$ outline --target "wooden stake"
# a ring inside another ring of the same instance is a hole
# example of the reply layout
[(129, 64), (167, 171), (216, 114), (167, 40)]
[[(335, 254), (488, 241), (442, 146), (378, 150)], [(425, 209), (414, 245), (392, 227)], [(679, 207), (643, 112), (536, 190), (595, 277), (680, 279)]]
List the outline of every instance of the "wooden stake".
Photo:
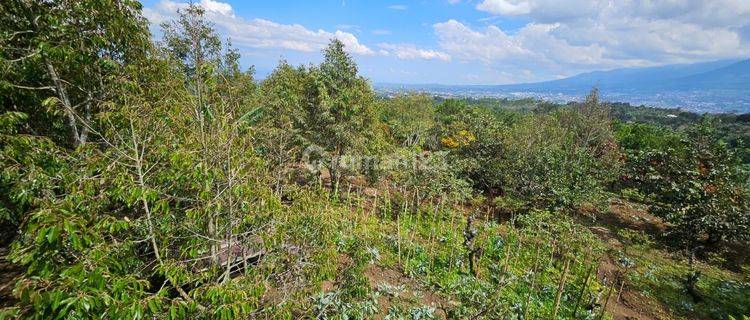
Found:
[(599, 320), (603, 319), (605, 312), (613, 290), (617, 279), (619, 276), (619, 270), (615, 275), (610, 285), (609, 290), (605, 299), (604, 305), (602, 307), (600, 314), (598, 318)]
[(532, 277), (528, 294), (527, 295), (525, 304), (524, 319), (528, 319), (528, 315), (530, 307), (530, 299), (535, 287), (535, 284), (538, 272), (537, 269), (541, 250), (537, 249), (534, 261), (534, 265), (532, 269), (533, 274)]
[(592, 272), (599, 269), (598, 268), (598, 267), (601, 262), (596, 263), (596, 267), (592, 265), (589, 269), (587, 273), (587, 275), (583, 285), (581, 288), (579, 295), (574, 308), (573, 317), (577, 317), (577, 313), (578, 309), (579, 306), (586, 288), (587, 288)]
[(625, 278), (626, 273), (625, 272), (622, 276), (621, 283), (618, 292), (617, 298), (616, 300), (619, 304), (622, 292), (622, 291), (624, 287), (626, 279)]
[(553, 311), (552, 319), (557, 319), (557, 316), (559, 308), (561, 297), (563, 293), (570, 265), (571, 259), (566, 259), (564, 265), (563, 272), (559, 284), (555, 301)]

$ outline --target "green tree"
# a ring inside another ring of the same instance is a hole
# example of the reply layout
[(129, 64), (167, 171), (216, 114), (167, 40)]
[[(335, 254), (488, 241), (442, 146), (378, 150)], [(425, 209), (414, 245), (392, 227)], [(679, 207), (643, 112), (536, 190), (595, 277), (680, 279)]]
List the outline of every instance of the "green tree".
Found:
[(606, 103), (600, 101), (598, 88), (593, 88), (584, 101), (571, 107), (559, 110), (554, 114), (563, 128), (567, 131), (570, 136), (573, 148), (581, 148), (586, 149), (591, 153), (598, 157), (603, 157), (613, 153), (618, 148), (612, 143), (615, 143), (612, 127), (611, 107)]
[(300, 153), (304, 145), (301, 133), (304, 128), (305, 121), (304, 106), (306, 101), (305, 88), (311, 80), (306, 68), (302, 67), (294, 68), (285, 61), (281, 61), (271, 74), (263, 81), (260, 87), (260, 95), (263, 99), (262, 106), (262, 114), (258, 128), (256, 132), (259, 144), (259, 148), (268, 161), (270, 171), (274, 172), (276, 189), (277, 193), (281, 191), (281, 187), (289, 172), (291, 165), (300, 157)]
[(513, 125), (504, 137), (505, 152), (500, 164), (503, 190), (503, 195), (510, 200), (521, 200), (526, 208), (562, 209), (567, 210), (575, 209), (586, 202), (596, 202), (604, 185), (609, 177), (609, 171), (603, 166), (602, 161), (587, 149), (576, 147), (573, 136), (554, 116), (536, 115), (527, 117)]
[(628, 152), (636, 152), (642, 150), (665, 149), (679, 145), (681, 137), (670, 129), (649, 124), (635, 123), (628, 123), (616, 122), (614, 128), (616, 139), (621, 148)]
[(374, 106), (375, 95), (370, 85), (366, 79), (358, 74), (358, 70), (356, 64), (352, 58), (344, 49), (344, 44), (335, 38), (324, 51), (325, 60), (318, 66), (310, 69), (312, 80), (307, 84), (305, 89), (306, 99), (303, 106), (304, 114), (304, 122), (302, 134), (308, 142), (321, 147), (330, 153), (330, 160), (326, 161), (326, 166), (330, 173), (333, 188), (337, 188), (342, 174), (342, 158), (352, 151), (358, 149), (362, 149), (373, 132), (373, 125), (377, 119)]
[[(123, 68), (118, 85), (110, 88), (113, 99), (97, 115), (96, 144), (87, 144), (72, 151), (50, 146), (48, 138), (19, 135), (25, 124), (23, 113), (4, 113), (2, 119), (0, 160), (4, 165), (0, 189), (10, 192), (2, 197), (3, 205), (10, 203), (9, 210), (2, 210), (4, 216), (23, 214), (22, 234), (14, 244), (13, 260), (26, 269), (25, 277), (17, 285), (17, 297), (20, 301), (14, 310), (18, 316), (42, 319), (60, 315), (72, 318), (106, 317), (131, 318), (169, 314), (172, 318), (185, 317), (189, 313), (202, 317), (240, 317), (256, 303), (246, 295), (235, 295), (237, 291), (252, 292), (254, 283), (241, 290), (228, 285), (230, 275), (240, 269), (247, 270), (247, 256), (256, 254), (249, 244), (258, 239), (255, 231), (257, 214), (274, 207), (262, 161), (255, 155), (246, 101), (254, 99), (245, 95), (253, 90), (251, 75), (238, 73), (236, 54), (223, 61), (233, 61), (235, 68), (216, 68), (212, 61), (202, 67), (201, 79), (176, 71), (174, 60), (162, 60), (152, 52), (147, 59), (129, 61)], [(153, 287), (149, 281), (162, 281)], [(187, 283), (201, 283), (193, 288)]]
[(146, 20), (141, 15), (141, 5), (136, 1), (127, 0), (109, 1), (75, 1), (71, 0), (49, 1), (36, 1), (20, 0), (1, 2), (0, 10), (0, 67), (3, 71), (0, 80), (0, 92), (3, 110), (13, 110), (28, 114), (32, 133), (46, 135), (62, 145), (76, 147), (86, 142), (95, 123), (95, 115), (105, 109), (107, 104), (115, 98), (112, 94), (128, 63), (143, 59), (150, 45)]
[(435, 125), (435, 111), (434, 102), (432, 98), (424, 94), (418, 94), (410, 93), (383, 100), (379, 109), (380, 119), (388, 128), (392, 140), (396, 143), (405, 146), (421, 146), (425, 145), (430, 137), (431, 130)]
[(714, 245), (722, 241), (747, 241), (750, 237), (750, 218), (747, 185), (748, 173), (741, 169), (739, 159), (727, 145), (719, 139), (714, 126), (708, 122), (689, 130), (680, 142), (665, 148), (644, 149), (633, 152), (628, 158), (627, 171), (629, 182), (654, 199), (654, 211), (671, 223), (672, 230), (687, 245), (691, 248), (699, 244)]
[(448, 100), (438, 106), (437, 111), (438, 124), (434, 129), (439, 140), (439, 147), (451, 151), (451, 162), (460, 173), (461, 177), (471, 182), (475, 189), (497, 193), (502, 189), (501, 175), (503, 171), (501, 161), (504, 151), (502, 136), (505, 124), (490, 111), (485, 108), (470, 106), (463, 102)]

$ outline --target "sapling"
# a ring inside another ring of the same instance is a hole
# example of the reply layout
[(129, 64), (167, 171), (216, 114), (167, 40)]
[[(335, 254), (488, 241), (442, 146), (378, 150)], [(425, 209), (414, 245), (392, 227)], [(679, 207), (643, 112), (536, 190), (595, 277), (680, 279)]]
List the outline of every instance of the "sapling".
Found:
[(474, 218), (471, 214), (467, 219), (467, 222), (464, 233), (464, 246), (468, 253), (468, 261), (471, 274), (477, 277), (478, 273), (475, 260), (477, 255), (481, 250), (473, 245), (477, 234), (477, 230), (472, 225)]

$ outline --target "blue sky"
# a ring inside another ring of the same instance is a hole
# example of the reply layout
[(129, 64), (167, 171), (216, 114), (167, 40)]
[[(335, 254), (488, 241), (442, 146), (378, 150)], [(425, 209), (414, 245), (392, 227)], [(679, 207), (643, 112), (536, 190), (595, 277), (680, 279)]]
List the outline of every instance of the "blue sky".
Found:
[[(322, 1), (260, 1), (194, 0), (206, 9), (208, 19), (213, 22), (221, 35), (232, 40), (243, 56), (242, 63), (246, 66), (254, 65), (260, 76), (269, 73), (282, 58), (295, 65), (320, 62), (320, 51), (330, 38), (337, 38), (343, 41), (360, 66), (360, 72), (375, 82), (463, 84), (502, 84), (550, 80), (595, 70), (750, 57), (750, 0), (439, 0), (393, 1), (338, 0)], [(186, 5), (182, 0), (144, 0), (144, 15), (151, 21), (155, 36), (159, 37), (158, 24), (174, 18), (178, 9)]]

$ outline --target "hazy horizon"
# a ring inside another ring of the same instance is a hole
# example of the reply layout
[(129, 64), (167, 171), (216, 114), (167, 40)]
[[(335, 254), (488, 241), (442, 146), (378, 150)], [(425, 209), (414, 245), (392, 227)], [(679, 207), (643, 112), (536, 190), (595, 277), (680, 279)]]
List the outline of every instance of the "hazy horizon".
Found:
[[(247, 67), (254, 65), (260, 76), (270, 73), (281, 58), (295, 65), (319, 62), (321, 58), (320, 50), (332, 37), (342, 40), (359, 64), (361, 73), (376, 83), (426, 84), (431, 83), (451, 85), (527, 83), (559, 79), (593, 71), (699, 62), (750, 57), (750, 1), (730, 0), (706, 1), (610, 1), (576, 0), (565, 3), (548, 0), (490, 0), (468, 1), (454, 0), (381, 2), (340, 0), (297, 3), (291, 1), (257, 2), (201, 0), (195, 2), (206, 9), (208, 18), (223, 37), (230, 39), (243, 56), (242, 63)], [(155, 38), (160, 36), (158, 24), (174, 18), (178, 9), (187, 5), (183, 0), (144, 0), (144, 15), (150, 20)]]

